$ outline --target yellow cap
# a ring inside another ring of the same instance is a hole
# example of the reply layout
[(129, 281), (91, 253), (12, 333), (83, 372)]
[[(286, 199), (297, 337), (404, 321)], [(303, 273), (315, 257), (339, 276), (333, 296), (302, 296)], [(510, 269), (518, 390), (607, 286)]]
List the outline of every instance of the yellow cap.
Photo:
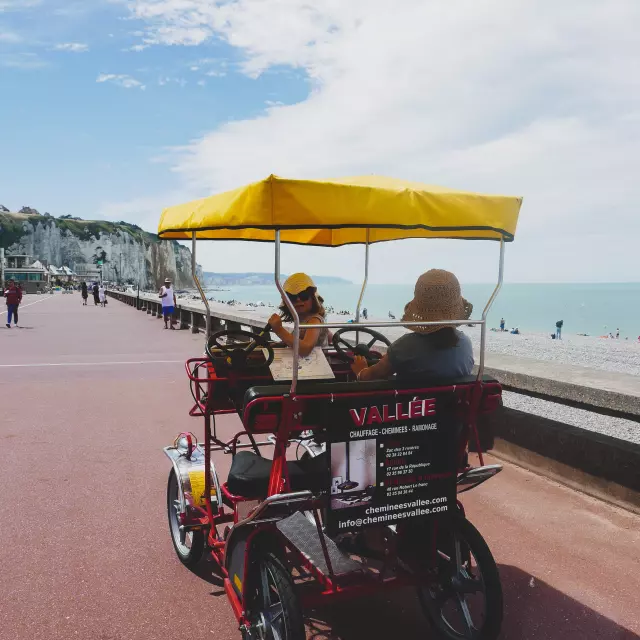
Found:
[(316, 288), (316, 287), (312, 279), (307, 275), (303, 273), (295, 273), (288, 277), (284, 284), (284, 290), (292, 295), (296, 295), (309, 288)]

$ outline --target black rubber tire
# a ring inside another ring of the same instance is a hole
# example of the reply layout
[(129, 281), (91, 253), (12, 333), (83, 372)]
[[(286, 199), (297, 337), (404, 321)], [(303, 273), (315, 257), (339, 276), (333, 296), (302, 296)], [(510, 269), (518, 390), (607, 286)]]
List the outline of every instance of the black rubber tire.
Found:
[(173, 545), (177, 555), (181, 562), (186, 566), (192, 568), (196, 566), (202, 557), (204, 550), (205, 542), (204, 531), (191, 531), (192, 539), (190, 548), (180, 544), (179, 537), (176, 540), (177, 533), (174, 529), (175, 523), (172, 524), (172, 517), (175, 510), (174, 503), (178, 495), (178, 481), (174, 469), (172, 468), (169, 475), (167, 486), (167, 510), (169, 529)]
[[(262, 588), (261, 583), (261, 570), (263, 569), (270, 573), (272, 585), (277, 593), (278, 599), (282, 606), (282, 622), (280, 626), (282, 640), (305, 640), (306, 636), (302, 611), (291, 576), (276, 554), (270, 551), (263, 551), (256, 549), (249, 579), (249, 592), (245, 597), (248, 619), (253, 622), (258, 619)], [(251, 629), (243, 631), (243, 640), (255, 640), (260, 636), (251, 633)], [(275, 636), (267, 631), (266, 639), (272, 640)]]
[(473, 629), (471, 633), (461, 634), (452, 629), (441, 617), (440, 610), (426, 587), (418, 587), (418, 596), (424, 612), (430, 624), (440, 638), (448, 640), (495, 640), (499, 637), (503, 616), (503, 596), (499, 573), (495, 561), (487, 544), (479, 532), (466, 518), (459, 516), (452, 519), (450, 525), (442, 531), (447, 535), (439, 535), (438, 549), (449, 547), (445, 551), (451, 558), (451, 550), (453, 546), (453, 533), (461, 542), (461, 554), (463, 564), (472, 555), (481, 574), (484, 585), (485, 610), (484, 623), (479, 629)]

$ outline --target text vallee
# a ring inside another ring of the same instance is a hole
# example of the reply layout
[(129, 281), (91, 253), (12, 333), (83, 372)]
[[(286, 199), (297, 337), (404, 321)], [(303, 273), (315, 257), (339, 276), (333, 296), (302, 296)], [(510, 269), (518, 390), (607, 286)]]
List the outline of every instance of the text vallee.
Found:
[(379, 407), (375, 405), (358, 409), (353, 408), (349, 410), (352, 419), (355, 425), (359, 427), (366, 425), (388, 423), (424, 417), (434, 416), (437, 413), (435, 408), (436, 402), (435, 397), (428, 399), (415, 399), (406, 403), (386, 404)]

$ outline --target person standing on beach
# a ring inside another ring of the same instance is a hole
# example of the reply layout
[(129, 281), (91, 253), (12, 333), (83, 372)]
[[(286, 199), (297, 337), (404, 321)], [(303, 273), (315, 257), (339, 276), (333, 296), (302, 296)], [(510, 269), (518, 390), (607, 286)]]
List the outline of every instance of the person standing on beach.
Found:
[(81, 294), (83, 302), (83, 306), (87, 305), (88, 294), (88, 290), (86, 282), (83, 281), (81, 287)]
[(368, 313), (367, 308), (364, 308), (362, 311), (362, 316), (364, 320), (367, 320), (368, 318)]
[(556, 322), (556, 335), (557, 339), (561, 339), (561, 335), (563, 324), (563, 320), (560, 320)]
[(14, 326), (18, 327), (18, 308), (22, 298), (22, 290), (16, 285), (14, 280), (10, 279), (7, 283), (7, 289), (4, 290), (4, 294), (7, 307), (7, 318), (6, 327), (10, 329), (12, 317), (14, 321)]
[(500, 331), (504, 332), (505, 330), (505, 323), (506, 325), (504, 318), (501, 318), (500, 325)]
[(169, 319), (171, 322), (170, 329), (175, 329), (175, 320), (173, 316), (177, 303), (176, 297), (174, 291), (171, 286), (171, 282), (169, 278), (165, 278), (164, 286), (160, 288), (159, 296), (162, 300), (163, 317), (164, 319), (165, 329), (169, 328), (168, 323)]

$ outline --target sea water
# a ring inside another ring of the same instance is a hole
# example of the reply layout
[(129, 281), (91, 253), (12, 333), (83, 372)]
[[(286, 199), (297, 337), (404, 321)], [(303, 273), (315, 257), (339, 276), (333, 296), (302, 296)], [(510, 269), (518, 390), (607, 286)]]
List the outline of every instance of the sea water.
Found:
[[(640, 334), (640, 283), (608, 284), (515, 284), (504, 284), (488, 316), (488, 327), (499, 327), (500, 319), (504, 317), (508, 329), (519, 328), (521, 332), (555, 332), (556, 320), (564, 320), (563, 332), (573, 334), (603, 335), (620, 331), (621, 338), (637, 339)], [(368, 309), (369, 318), (388, 319), (389, 311), (400, 320), (405, 304), (413, 297), (413, 285), (392, 285), (370, 284), (366, 290), (362, 307)], [(245, 285), (229, 287), (222, 291), (208, 288), (208, 296), (220, 301), (236, 300), (243, 303), (278, 304), (281, 298), (274, 285)], [(349, 319), (354, 316), (361, 285), (351, 284), (323, 285), (319, 290), (325, 301), (325, 305), (333, 307), (334, 311), (349, 311)], [(489, 284), (463, 284), (463, 294), (474, 306), (473, 318), (478, 318), (495, 285)]]

